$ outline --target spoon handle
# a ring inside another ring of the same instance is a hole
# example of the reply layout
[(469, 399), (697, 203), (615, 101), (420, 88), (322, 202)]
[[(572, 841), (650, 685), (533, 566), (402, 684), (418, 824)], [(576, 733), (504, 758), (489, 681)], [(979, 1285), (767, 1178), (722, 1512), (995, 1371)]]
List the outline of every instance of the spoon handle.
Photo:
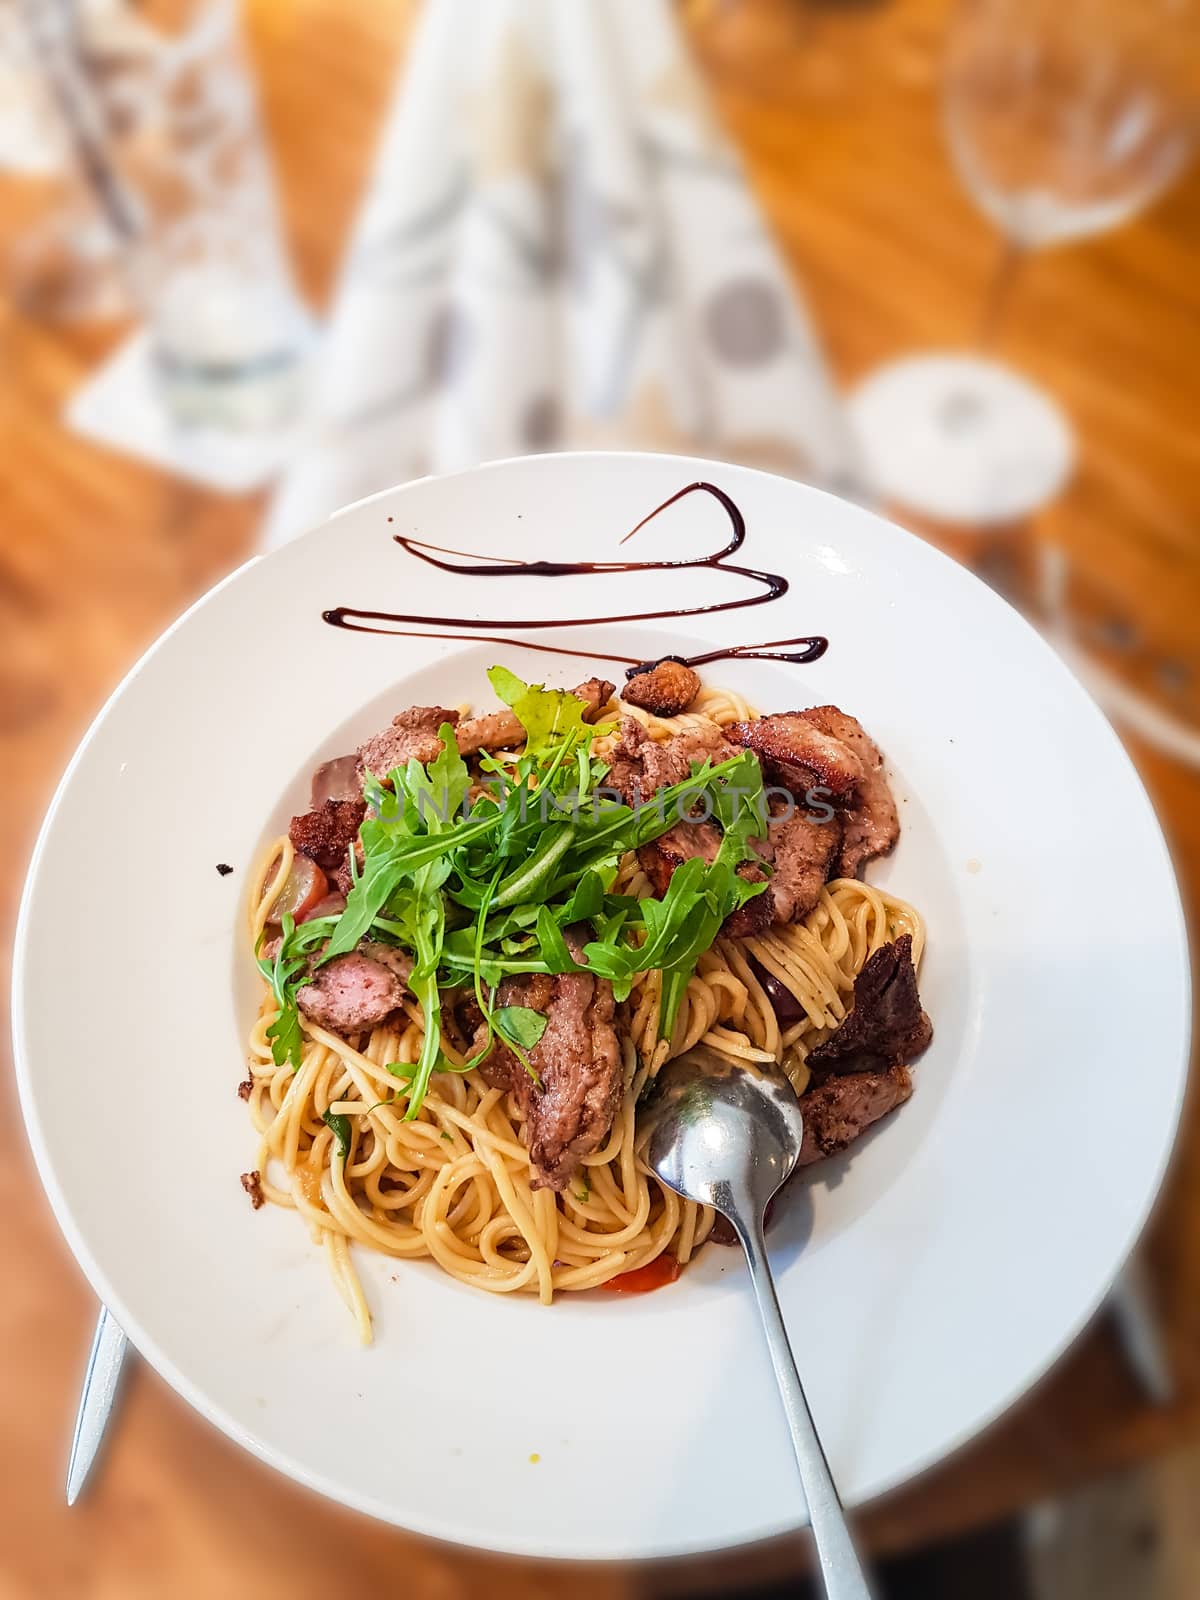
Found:
[(740, 1230), (762, 1321), (791, 1434), (826, 1594), (829, 1600), (871, 1600), (870, 1591), (849, 1531), (843, 1509), (804, 1394), (778, 1301), (760, 1223), (757, 1227)]

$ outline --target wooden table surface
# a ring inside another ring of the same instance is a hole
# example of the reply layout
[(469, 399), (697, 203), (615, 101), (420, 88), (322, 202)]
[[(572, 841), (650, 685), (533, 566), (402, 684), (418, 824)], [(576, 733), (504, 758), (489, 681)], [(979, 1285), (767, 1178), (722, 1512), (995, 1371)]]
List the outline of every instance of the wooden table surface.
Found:
[[(316, 1500), (250, 1460), (198, 1419), (153, 1375), (134, 1362), (109, 1451), (86, 1498), (70, 1513), (61, 1498), (66, 1452), (95, 1306), (41, 1199), (7, 1073), (0, 1136), (0, 1403), (7, 1469), (0, 1520), (0, 1595), (105, 1600), (252, 1594), (259, 1600), (364, 1592), (431, 1597), (558, 1593), (563, 1570), (476, 1557), (404, 1536)], [(703, 65), (844, 382), (900, 350), (956, 343), (971, 326), (997, 242), (956, 185), (940, 143), (935, 82), (946, 0), (840, 5), (747, 0), (693, 11)], [(206, 495), (67, 437), (58, 421), (64, 400), (120, 330), (56, 330), (27, 322), (0, 300), (0, 772), (0, 914), (6, 962), (24, 864), (53, 785), (80, 732), (126, 666), (171, 617), (249, 549), (261, 503)], [(1184, 710), (1200, 648), (1200, 449), (1194, 424), (1200, 399), (1200, 172), (1194, 172), (1146, 217), (1114, 236), (1034, 261), (1013, 309), (1002, 353), (1058, 394), (1078, 427), (1083, 457), (1076, 482), (1035, 531), (1069, 551), (1087, 611), (1131, 629), (1130, 671), (1169, 681)], [(1028, 1504), (1115, 1464), (1164, 1450), (1200, 1429), (1200, 1114), (1194, 1101), (1147, 1247), (1180, 1388), (1176, 1404), (1156, 1410), (1138, 1392), (1103, 1321), (1088, 1333), (1040, 1389), (991, 1432), (934, 1473), (865, 1513), (863, 1533), (874, 1550), (907, 1548)], [(354, 209), (411, 14), (406, 0), (347, 7), (334, 0), (249, 0), (248, 19), (296, 257), (307, 289), (324, 296)], [(580, 1597), (691, 1592), (796, 1570), (802, 1547), (792, 1541), (734, 1557), (638, 1572), (588, 1570), (571, 1578)], [(1173, 844), (1193, 928), (1200, 925), (1200, 780), (1133, 745)], [(0, 244), (16, 231), (29, 197), (9, 183), (0, 188)], [(86, 1073), (86, 1025), (73, 1048)], [(1130, 1115), (1136, 1115), (1136, 1062), (1131, 1062)]]

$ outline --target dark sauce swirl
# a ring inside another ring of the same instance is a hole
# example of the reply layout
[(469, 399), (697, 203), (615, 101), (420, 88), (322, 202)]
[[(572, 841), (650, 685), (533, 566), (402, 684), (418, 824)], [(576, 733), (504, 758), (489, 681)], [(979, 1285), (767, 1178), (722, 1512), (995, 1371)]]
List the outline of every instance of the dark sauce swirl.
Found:
[[(746, 523), (741, 510), (725, 491), (711, 483), (699, 481), (686, 485), (649, 513), (620, 541), (624, 544), (666, 509), (697, 491), (714, 497), (730, 520), (730, 538), (719, 550), (691, 559), (632, 561), (527, 561), (501, 556), (470, 559), (467, 553), (439, 546), (405, 535), (394, 535), (395, 542), (414, 557), (443, 571), (465, 576), (495, 578), (514, 576), (544, 578), (705, 568), (736, 575), (758, 586), (752, 593), (693, 606), (579, 618), (480, 618), (380, 611), (341, 606), (322, 612), (329, 625), (352, 631), (493, 643), (603, 661), (627, 662), (630, 676), (655, 664), (624, 656), (510, 638), (483, 630), (504, 628), (522, 630), (661, 620), (735, 610), (770, 603), (786, 594), (790, 585), (784, 576), (728, 561), (745, 543)], [(807, 636), (755, 645), (736, 645), (689, 657), (667, 657), (693, 666), (723, 659), (767, 659), (798, 663), (814, 661), (824, 654), (829, 642), (823, 636)], [(799, 646), (797, 650), (781, 650), (782, 646)]]

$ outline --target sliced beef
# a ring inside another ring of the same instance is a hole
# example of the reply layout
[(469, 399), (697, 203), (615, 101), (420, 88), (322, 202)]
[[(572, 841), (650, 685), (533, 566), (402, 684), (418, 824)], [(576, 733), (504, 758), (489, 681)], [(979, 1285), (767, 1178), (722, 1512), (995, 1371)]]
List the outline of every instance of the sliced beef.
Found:
[(333, 917), (339, 917), (346, 907), (347, 899), (346, 894), (335, 890), (328, 892), (308, 911), (301, 917), (296, 918), (299, 923)]
[[(827, 804), (807, 811), (804, 796), (817, 778), (806, 769), (794, 768), (796, 801), (790, 805), (784, 797), (772, 798), (766, 838), (754, 842), (754, 848), (771, 872), (769, 889), (741, 908), (725, 925), (725, 932), (742, 938), (760, 931), (771, 922), (786, 923), (802, 920), (818, 902), (823, 886), (834, 871), (843, 837), (843, 818)], [(650, 800), (659, 789), (688, 777), (693, 761), (722, 761), (740, 752), (725, 736), (728, 730), (689, 729), (655, 742), (633, 718), (622, 722), (620, 739), (613, 752), (609, 780), (630, 803)], [(699, 854), (713, 860), (720, 837), (716, 824), (680, 824), (638, 853), (642, 865), (660, 897), (673, 869), (691, 856)], [(739, 869), (746, 876), (759, 875), (751, 863)], [(757, 727), (757, 722), (733, 727)]]
[(789, 923), (802, 920), (817, 904), (841, 844), (842, 824), (837, 814), (827, 818), (820, 814), (807, 812), (800, 803), (790, 808), (783, 800), (770, 801), (767, 847), (759, 850), (774, 866), (767, 895), (772, 903), (774, 922)]
[(350, 845), (356, 838), (367, 809), (362, 797), (351, 800), (327, 800), (319, 807), (307, 813), (292, 818), (289, 830), (289, 838), (296, 849), (325, 869), (332, 870), (345, 865)]
[(709, 863), (715, 860), (720, 847), (722, 836), (720, 828), (711, 821), (685, 822), (681, 821), (656, 840), (638, 849), (639, 861), (659, 898), (665, 894), (674, 871), (686, 861), (698, 857)]
[(358, 799), (362, 789), (361, 769), (357, 752), (323, 762), (314, 772), (311, 784), (310, 808), (316, 811), (328, 801), (349, 801)]
[[(727, 917), (722, 925), (721, 932), (725, 936), (737, 938), (748, 938), (766, 931), (775, 919), (774, 904), (771, 888), (749, 899)], [(736, 869), (739, 876), (751, 882), (761, 882), (767, 879), (767, 872), (750, 862), (744, 862)]]
[(412, 968), (411, 959), (399, 950), (381, 944), (368, 943), (317, 968), (312, 981), (299, 989), (296, 1000), (299, 1008), (316, 1023), (340, 1034), (353, 1034), (380, 1024), (399, 1006), (407, 991), (407, 980)]
[[(456, 729), (456, 739), (460, 751), (464, 756), (484, 749), (502, 749), (525, 742), (525, 730), (513, 711), (506, 709), (469, 719)], [(583, 715), (585, 721), (593, 722), (614, 691), (614, 684), (597, 678), (591, 678), (575, 687), (571, 693), (585, 704)]]
[[(687, 860), (699, 856), (709, 863), (716, 859), (722, 836), (719, 827), (711, 821), (681, 822), (658, 839), (640, 848), (638, 858), (659, 899), (664, 896), (674, 871)], [(773, 919), (773, 903), (769, 889), (744, 903), (726, 918), (721, 930), (725, 936), (744, 938), (765, 930)], [(750, 862), (744, 862), (737, 868), (739, 875), (751, 882), (763, 882), (767, 874)]]
[(901, 1064), (910, 1064), (926, 1049), (932, 1037), (932, 1025), (921, 1005), (913, 962), (911, 936), (906, 934), (872, 954), (855, 980), (852, 1009), (836, 1031), (809, 1054), (808, 1064), (815, 1073), (853, 1074), (879, 1072)]
[(799, 1100), (804, 1122), (803, 1138), (799, 1164), (807, 1165), (833, 1155), (844, 1149), (867, 1128), (910, 1097), (913, 1082), (906, 1067), (900, 1064), (882, 1072), (861, 1072), (829, 1079), (810, 1088)]
[[(720, 762), (740, 753), (716, 728), (680, 731), (664, 741), (654, 741), (634, 718), (624, 718), (621, 727), (621, 736), (613, 754), (608, 781), (632, 804), (650, 802), (659, 790), (688, 778), (693, 762)], [(713, 821), (679, 821), (658, 839), (642, 847), (637, 855), (658, 897), (662, 897), (676, 867), (697, 855), (710, 862), (715, 859), (721, 843), (721, 829)], [(744, 938), (762, 930), (771, 922), (771, 893), (769, 889), (734, 911), (722, 926), (723, 934)], [(762, 881), (765, 871), (746, 861), (737, 870), (750, 881)]]
[(728, 740), (718, 726), (681, 730), (664, 740), (654, 741), (635, 718), (625, 717), (621, 721), (620, 736), (610, 759), (609, 783), (631, 804), (652, 800), (659, 790), (684, 780), (690, 776), (692, 763), (708, 760), (716, 764), (739, 754), (740, 748)]
[(513, 711), (505, 709), (466, 720), (456, 731), (456, 739), (461, 753), (465, 755), (488, 749), (504, 749), (524, 742), (525, 730)]
[(753, 750), (758, 754), (766, 772), (789, 788), (802, 781), (795, 769), (802, 768), (813, 775), (800, 792), (816, 783), (828, 789), (833, 796), (844, 799), (857, 789), (864, 776), (864, 768), (859, 755), (838, 737), (809, 720), (808, 713), (781, 713), (746, 722), (731, 724), (725, 731), (731, 740)]
[(375, 941), (365, 940), (358, 945), (358, 951), (391, 971), (398, 980), (406, 993), (409, 978), (414, 964), (411, 956), (394, 946)]
[[(330, 875), (331, 881), (342, 895), (348, 897), (353, 889), (354, 881), (350, 869), (348, 856), (343, 858), (339, 867), (332, 871)], [(365, 854), (360, 840), (356, 839), (353, 846), (357, 869), (361, 871), (365, 858)]]
[(864, 863), (891, 850), (899, 837), (900, 827), (897, 807), (885, 774), (882, 753), (856, 719), (831, 704), (806, 710), (802, 717), (824, 734), (840, 742), (854, 753), (861, 765), (863, 774), (845, 817), (845, 833), (835, 871), (838, 876), (854, 878)]
[(472, 988), (461, 988), (443, 991), (441, 1013), (443, 1031), (457, 1051), (466, 1058), (472, 1055), (472, 1043), (483, 1021), (483, 1017)]
[(584, 702), (583, 719), (588, 722), (594, 722), (615, 693), (615, 685), (610, 681), (592, 677), (579, 684), (571, 691), (574, 696)]
[[(614, 1004), (611, 984), (584, 973), (550, 976), (537, 974), (506, 979), (498, 988), (498, 1005), (524, 1005), (547, 1018), (547, 1027), (539, 1043), (527, 1054), (541, 1082), (535, 1085), (518, 1059), (498, 1040), (480, 1069), (489, 1084), (514, 1094), (525, 1116), (524, 1134), (533, 1170), (532, 1187), (563, 1190), (574, 1176), (582, 1159), (598, 1148), (608, 1134), (621, 1098), (623, 1082), (621, 1052), (613, 1024)], [(474, 1041), (473, 1052), (483, 1048), (487, 1033), (481, 1028)], [(580, 960), (582, 945), (578, 935), (572, 942), (573, 954)]]
[(357, 757), (362, 769), (382, 780), (395, 767), (405, 767), (411, 758), (423, 764), (436, 759), (442, 748), (438, 730), (445, 722), (455, 727), (459, 721), (459, 714), (456, 710), (435, 706), (413, 706), (396, 715), (390, 726), (366, 741), (358, 748)]
[(854, 877), (865, 862), (892, 849), (899, 835), (898, 812), (885, 775), (881, 752), (855, 718), (828, 704), (801, 712), (782, 713), (728, 727), (727, 735), (757, 752), (768, 776), (802, 801), (810, 788), (821, 785), (844, 814), (838, 854), (832, 863), (830, 876)]
[(668, 657), (643, 670), (636, 671), (628, 679), (622, 693), (624, 700), (657, 716), (666, 717), (681, 714), (692, 704), (700, 690), (701, 680), (694, 670), (685, 663)]

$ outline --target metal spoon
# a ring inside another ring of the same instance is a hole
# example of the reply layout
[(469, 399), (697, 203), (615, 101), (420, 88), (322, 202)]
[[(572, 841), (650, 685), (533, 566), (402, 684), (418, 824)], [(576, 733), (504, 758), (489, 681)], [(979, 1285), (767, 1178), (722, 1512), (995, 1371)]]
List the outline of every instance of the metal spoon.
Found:
[(786, 1079), (763, 1075), (738, 1065), (704, 1046), (698, 1046), (661, 1069), (650, 1109), (652, 1130), (647, 1147), (648, 1163), (665, 1184), (687, 1199), (713, 1207), (732, 1224), (745, 1251), (801, 1477), (826, 1595), (832, 1600), (870, 1600), (870, 1593), (806, 1399), (781, 1315), (764, 1241), (763, 1220), (768, 1201), (793, 1172), (800, 1154), (803, 1130), (800, 1104)]

